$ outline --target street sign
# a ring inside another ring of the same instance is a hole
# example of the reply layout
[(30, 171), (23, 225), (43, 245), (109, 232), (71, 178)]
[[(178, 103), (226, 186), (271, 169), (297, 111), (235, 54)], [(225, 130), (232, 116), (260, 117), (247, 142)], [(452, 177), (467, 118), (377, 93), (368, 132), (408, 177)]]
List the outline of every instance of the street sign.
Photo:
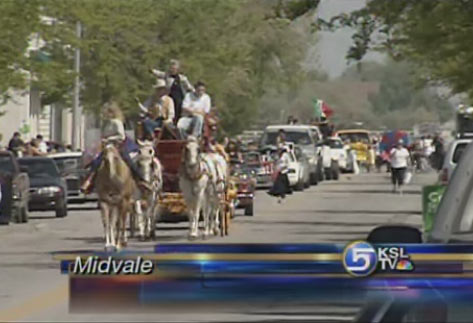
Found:
[(439, 205), (446, 187), (445, 185), (431, 185), (423, 187), (422, 197), (423, 205), (423, 218), (424, 232), (427, 233), (431, 231), (433, 226), (435, 216)]

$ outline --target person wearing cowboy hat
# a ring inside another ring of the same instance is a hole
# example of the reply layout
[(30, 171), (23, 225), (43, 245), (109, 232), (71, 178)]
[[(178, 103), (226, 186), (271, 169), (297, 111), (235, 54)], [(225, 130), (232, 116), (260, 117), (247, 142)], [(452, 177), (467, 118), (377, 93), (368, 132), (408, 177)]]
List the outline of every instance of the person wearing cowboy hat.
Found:
[(141, 110), (150, 117), (144, 121), (143, 125), (146, 137), (152, 138), (155, 129), (160, 128), (165, 124), (171, 125), (175, 116), (175, 108), (173, 100), (168, 94), (165, 79), (157, 79), (155, 86), (154, 84), (155, 93), (146, 101), (144, 105), (140, 104)]

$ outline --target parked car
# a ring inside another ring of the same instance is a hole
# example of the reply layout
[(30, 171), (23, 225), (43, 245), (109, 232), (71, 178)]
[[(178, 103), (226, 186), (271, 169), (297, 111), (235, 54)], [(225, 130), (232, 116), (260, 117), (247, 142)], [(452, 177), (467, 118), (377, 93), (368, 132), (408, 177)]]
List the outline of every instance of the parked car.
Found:
[(54, 210), (56, 213), (56, 217), (63, 217), (67, 216), (67, 186), (65, 180), (61, 176), (58, 168), (53, 160), (47, 157), (29, 157), (18, 159), (20, 166), (24, 167), (27, 172), (30, 179), (30, 191), (29, 210), (34, 211), (43, 211)]
[(456, 139), (450, 143), (449, 147), (446, 154), (444, 158), (442, 170), (439, 176), (439, 181), (443, 184), (447, 185), (464, 151), (468, 144), (472, 142), (473, 138), (463, 138), (461, 139)]
[(67, 197), (69, 202), (82, 203), (92, 201), (97, 201), (97, 194), (93, 192), (93, 193), (87, 195), (80, 191), (80, 187), (87, 175), (88, 171), (84, 167), (82, 152), (66, 152), (62, 153), (50, 154), (48, 157), (52, 158), (56, 164), (59, 170), (61, 175), (65, 178), (67, 186)]
[(28, 211), (29, 192), (30, 184), (28, 174), (19, 166), (17, 159), (13, 153), (8, 151), (0, 151), (0, 177), (2, 194), (2, 198), (0, 210), (0, 223), (7, 224), (11, 221), (18, 223), (27, 222), (28, 220)]
[(232, 168), (232, 179), (236, 184), (237, 195), (236, 197), (235, 208), (240, 209), (244, 209), (244, 214), (248, 216), (253, 216), (254, 212), (253, 206), (254, 204), (254, 198), (256, 186), (256, 175), (254, 171), (245, 164), (234, 164)]
[(317, 184), (319, 180), (323, 177), (319, 163), (320, 156), (318, 155), (316, 145), (318, 139), (315, 134), (317, 131), (315, 126), (305, 125), (273, 125), (266, 127), (259, 147), (276, 146), (276, 140), (280, 129), (285, 130), (286, 142), (291, 142), (300, 147), (309, 160), (310, 170), (310, 176), (311, 184)]
[(258, 152), (253, 151), (245, 153), (244, 158), (245, 162), (248, 168), (254, 171), (256, 175), (256, 188), (268, 188), (272, 186), (272, 171), (271, 162), (265, 160), (262, 154)]

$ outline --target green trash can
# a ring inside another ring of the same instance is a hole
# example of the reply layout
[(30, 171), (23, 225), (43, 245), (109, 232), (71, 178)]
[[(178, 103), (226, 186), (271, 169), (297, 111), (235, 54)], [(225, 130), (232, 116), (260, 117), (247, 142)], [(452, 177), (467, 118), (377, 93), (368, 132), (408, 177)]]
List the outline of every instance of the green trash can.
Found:
[(433, 227), (434, 219), (439, 205), (446, 188), (446, 185), (430, 185), (423, 187), (422, 195), (423, 207), (422, 205), (423, 211), (423, 223), (424, 233), (430, 233)]

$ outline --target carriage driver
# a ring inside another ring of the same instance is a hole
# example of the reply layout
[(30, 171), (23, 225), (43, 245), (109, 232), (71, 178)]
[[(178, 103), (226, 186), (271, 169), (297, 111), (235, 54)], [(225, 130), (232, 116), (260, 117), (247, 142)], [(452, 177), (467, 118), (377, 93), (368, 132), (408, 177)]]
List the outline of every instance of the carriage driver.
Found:
[[(146, 181), (135, 163), (130, 157), (130, 153), (134, 150), (132, 146), (136, 144), (126, 138), (124, 126), (124, 118), (120, 109), (116, 103), (111, 103), (105, 108), (104, 115), (105, 122), (102, 131), (102, 139), (110, 141), (116, 141), (119, 145), (119, 151), (123, 160), (129, 167), (132, 175), (141, 188), (149, 190), (151, 189), (150, 184)], [(87, 193), (91, 192), (96, 173), (102, 161), (102, 152), (90, 163), (91, 168), (90, 173), (81, 187), (81, 191)]]
[(148, 138), (153, 138), (154, 129), (161, 128), (165, 124), (169, 126), (173, 126), (173, 120), (175, 116), (175, 108), (173, 100), (170, 96), (167, 95), (168, 91), (166, 87), (166, 82), (162, 79), (158, 79), (154, 86), (155, 92), (143, 105), (139, 103), (140, 109), (150, 117), (143, 122), (145, 133)]
[(210, 112), (211, 106), (211, 100), (209, 96), (206, 92), (205, 84), (200, 81), (195, 86), (195, 91), (187, 93), (184, 99), (182, 107), (183, 111), (183, 116), (179, 120), (177, 126), (180, 132), (181, 138), (186, 138), (189, 133), (195, 137), (200, 138), (202, 133), (204, 122), (204, 117)]

